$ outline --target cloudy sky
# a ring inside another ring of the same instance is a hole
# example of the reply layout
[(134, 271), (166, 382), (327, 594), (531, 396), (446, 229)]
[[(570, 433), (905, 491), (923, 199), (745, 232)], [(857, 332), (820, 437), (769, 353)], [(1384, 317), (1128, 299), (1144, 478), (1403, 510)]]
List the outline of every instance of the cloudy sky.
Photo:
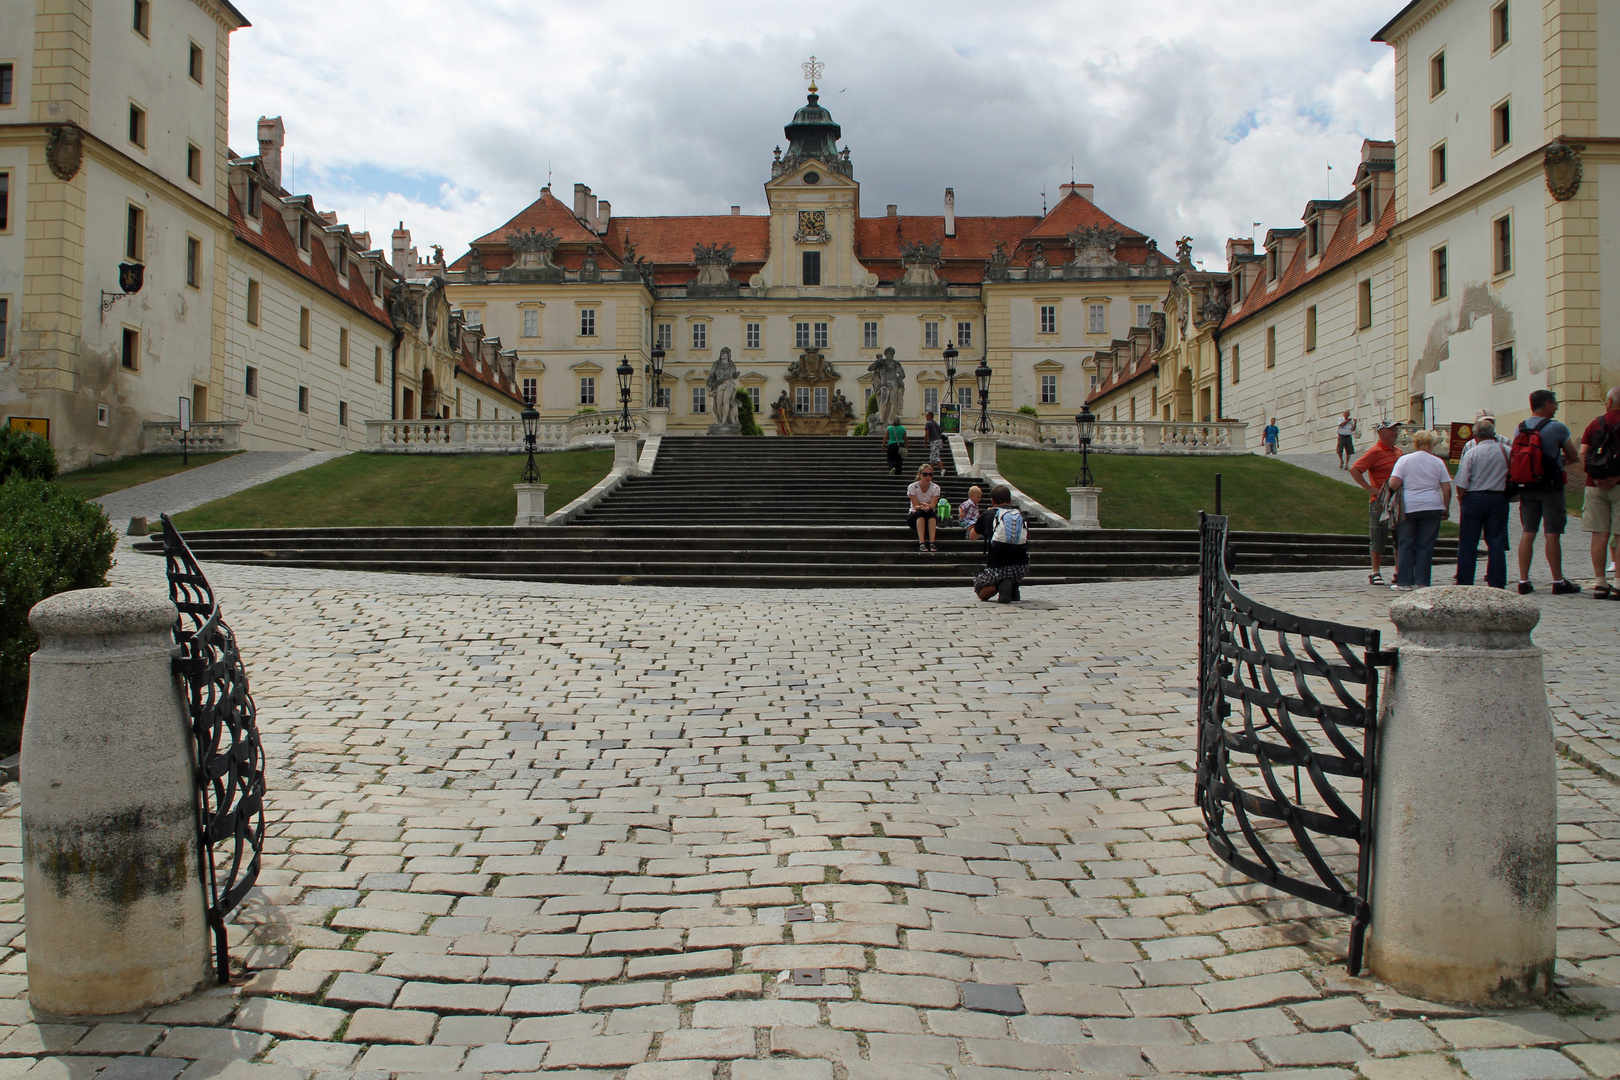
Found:
[(1355, 5), (1332, 0), (1252, 0), (1236, 7), (1186, 0), (1101, 0), (775, 4), (440, 0), (237, 0), (254, 25), (232, 37), (231, 146), (253, 154), (258, 116), (283, 115), (296, 188), (387, 247), (387, 229), (403, 218), (420, 248), (443, 243), (451, 259), (536, 197), (548, 176), (565, 203), (579, 180), (625, 215), (762, 212), (772, 150), (805, 93), (800, 64), (813, 53), (825, 63), (821, 99), (843, 128), (868, 216), (895, 202), (903, 213), (940, 213), (944, 187), (955, 187), (959, 214), (1036, 214), (1070, 176), (1094, 184), (1099, 205), (1171, 250), (1176, 236), (1193, 235), (1196, 257), (1216, 266), (1225, 237), (1296, 225), (1306, 199), (1347, 193), (1363, 137), (1393, 138), (1393, 52), (1367, 39), (1401, 6), (1397, 0)]

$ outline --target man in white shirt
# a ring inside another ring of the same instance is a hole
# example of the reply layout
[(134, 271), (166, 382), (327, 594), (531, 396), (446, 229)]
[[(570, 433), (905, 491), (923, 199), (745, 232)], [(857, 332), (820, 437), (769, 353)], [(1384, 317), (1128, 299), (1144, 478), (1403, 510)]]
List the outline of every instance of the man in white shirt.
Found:
[(1485, 417), (1474, 423), (1474, 437), (1461, 459), (1454, 483), (1460, 497), (1459, 543), (1456, 580), (1459, 585), (1475, 585), (1478, 540), (1483, 536), (1487, 550), (1486, 585), (1503, 590), (1506, 584), (1506, 554), (1508, 549), (1510, 505), (1506, 493), (1510, 452), (1508, 444), (1497, 436), (1493, 418)]
[(1345, 408), (1337, 426), (1337, 451), (1341, 469), (1348, 469), (1355, 453), (1354, 446), (1354, 437), (1358, 430), (1358, 421), (1352, 418), (1350, 410)]

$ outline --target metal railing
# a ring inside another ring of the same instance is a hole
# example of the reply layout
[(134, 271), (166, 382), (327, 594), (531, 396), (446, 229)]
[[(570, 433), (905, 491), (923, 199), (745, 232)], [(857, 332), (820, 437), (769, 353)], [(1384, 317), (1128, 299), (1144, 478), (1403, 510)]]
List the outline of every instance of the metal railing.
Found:
[(141, 452), (146, 454), (181, 453), (183, 449), (198, 453), (214, 453), (234, 451), (239, 448), (239, 434), (241, 423), (237, 421), (193, 421), (182, 445), (181, 422), (177, 421), (146, 421), (142, 423)]
[(1352, 917), (1347, 963), (1351, 975), (1359, 973), (1371, 911), (1369, 899), (1380, 668), (1393, 667), (1394, 654), (1379, 651), (1380, 631), (1296, 616), (1260, 604), (1243, 595), (1228, 573), (1228, 517), (1201, 513), (1198, 697), (1198, 759), (1195, 790), (1212, 853), (1254, 880)]

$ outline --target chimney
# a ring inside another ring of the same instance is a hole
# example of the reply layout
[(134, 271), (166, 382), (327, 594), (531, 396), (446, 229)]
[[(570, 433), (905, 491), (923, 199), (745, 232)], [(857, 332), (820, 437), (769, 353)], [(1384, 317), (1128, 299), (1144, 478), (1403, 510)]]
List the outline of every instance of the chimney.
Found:
[(1089, 202), (1094, 202), (1094, 185), (1069, 182), (1060, 185), (1061, 198), (1071, 193), (1079, 196)]
[(587, 189), (585, 211), (583, 222), (586, 227), (594, 231), (597, 218), (598, 198)]
[(606, 199), (599, 201), (598, 213), (595, 230), (598, 235), (606, 235), (611, 217), (611, 203)]
[(1228, 270), (1235, 268), (1236, 258), (1241, 255), (1252, 255), (1254, 251), (1254, 242), (1252, 238), (1229, 238), (1226, 242), (1225, 248)]
[(740, 216), (740, 205), (735, 205), (735, 204), (730, 207), (731, 216)]
[(277, 188), (281, 188), (281, 155), (285, 137), (285, 130), (280, 116), (271, 118), (259, 117), (257, 131), (261, 164), (271, 183)]
[(391, 252), (392, 256), (391, 261), (393, 268), (401, 277), (407, 277), (409, 273), (409, 259), (408, 255), (411, 237), (409, 230), (405, 229), (402, 220), (392, 234)]
[(897, 204), (887, 204), (886, 212), (886, 216), (893, 218), (898, 216), (897, 210), (898, 212)]
[(590, 189), (582, 183), (575, 183), (573, 189), (574, 200), (573, 213), (580, 221), (585, 219), (586, 200)]
[(944, 236), (954, 238), (956, 234), (955, 199), (953, 187), (946, 187), (944, 197)]

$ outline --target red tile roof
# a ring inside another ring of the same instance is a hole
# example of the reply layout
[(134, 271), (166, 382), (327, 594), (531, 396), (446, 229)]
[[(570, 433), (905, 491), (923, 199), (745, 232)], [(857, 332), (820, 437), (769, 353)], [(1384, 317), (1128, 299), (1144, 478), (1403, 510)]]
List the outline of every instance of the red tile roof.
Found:
[(1358, 239), (1357, 195), (1353, 192), (1340, 201), (1341, 216), (1335, 231), (1314, 267), (1308, 268), (1307, 244), (1299, 244), (1286, 268), (1274, 282), (1267, 282), (1263, 274), (1240, 306), (1235, 305), (1222, 324), (1223, 330), (1257, 314), (1299, 288), (1343, 265), (1386, 239), (1395, 222), (1395, 199), (1389, 198), (1379, 220), (1366, 237)]
[(561, 244), (575, 244), (601, 243), (600, 239), (584, 227), (574, 215), (571, 209), (553, 196), (548, 188), (543, 189), (540, 197), (497, 229), (473, 241), (473, 245), (488, 244), (505, 244), (507, 234), (534, 229), (543, 233), (549, 229), (553, 231)]
[(501, 375), (498, 369), (483, 363), (473, 352), (465, 336), (462, 341), (461, 354), (457, 362), (457, 372), (505, 396), (520, 409), (526, 404), (523, 400), (519, 388)]
[(238, 239), (326, 291), (367, 317), (393, 331), (394, 326), (384, 304), (372, 296), (361, 273), (349, 273), (347, 286), (342, 284), (322, 243), (311, 242), (308, 263), (303, 259), (280, 214), (276, 212), (265, 212), (258, 221), (262, 227), (257, 231), (252, 230), (233, 189), (229, 199), (229, 216)]
[(1070, 232), (1087, 227), (1116, 229), (1127, 239), (1146, 240), (1144, 234), (1121, 223), (1103, 211), (1092, 202), (1071, 190), (1051, 210), (1046, 216), (1027, 232), (1031, 240), (1065, 240)]

